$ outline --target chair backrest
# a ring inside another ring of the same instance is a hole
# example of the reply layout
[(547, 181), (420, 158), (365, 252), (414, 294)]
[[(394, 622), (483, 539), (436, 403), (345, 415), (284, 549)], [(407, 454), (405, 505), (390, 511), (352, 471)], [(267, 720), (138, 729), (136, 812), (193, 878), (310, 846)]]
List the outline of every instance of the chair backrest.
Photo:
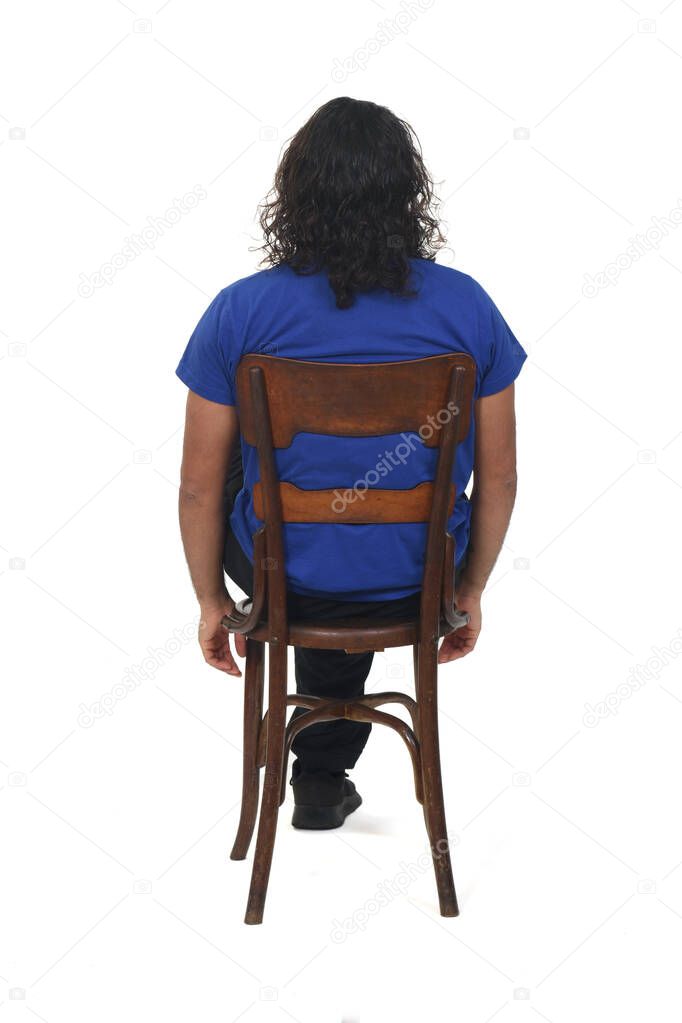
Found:
[[(455, 500), (452, 471), (457, 444), (465, 438), (469, 430), (476, 368), (472, 357), (461, 352), (408, 361), (365, 364), (312, 362), (261, 355), (246, 355), (238, 365), (237, 384), (240, 430), (246, 442), (257, 449), (260, 481), (254, 489), (254, 511), (264, 521), (268, 561), (279, 570), (268, 572), (269, 619), (280, 612), (273, 606), (286, 600), (282, 528), (284, 522), (370, 523), (429, 522), (422, 592), (422, 613), (433, 617), (440, 600), (447, 521)], [(273, 449), (288, 447), (298, 432), (351, 437), (416, 434), (425, 446), (439, 449), (434, 482), (423, 483), (410, 490), (389, 490), (372, 486), (363, 491), (363, 501), (339, 499), (339, 490), (303, 490), (278, 478)]]

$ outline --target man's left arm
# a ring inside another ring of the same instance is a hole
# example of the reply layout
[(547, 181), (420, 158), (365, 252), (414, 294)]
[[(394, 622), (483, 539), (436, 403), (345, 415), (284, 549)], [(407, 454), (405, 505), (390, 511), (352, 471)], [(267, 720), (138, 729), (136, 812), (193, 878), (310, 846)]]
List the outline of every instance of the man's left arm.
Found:
[[(208, 401), (190, 390), (187, 402), (179, 503), (179, 515), (182, 540), (193, 586), (200, 606), (201, 616), (199, 640), (204, 657), (210, 665), (231, 675), (242, 675), (231, 653), (228, 633), (220, 624), (221, 618), (233, 608), (234, 602), (226, 589), (223, 562), (225, 531), (224, 499), (223, 493), (232, 451), (238, 436), (238, 419), (235, 407)], [(236, 639), (237, 654), (245, 654), (245, 641), (239, 635)]]

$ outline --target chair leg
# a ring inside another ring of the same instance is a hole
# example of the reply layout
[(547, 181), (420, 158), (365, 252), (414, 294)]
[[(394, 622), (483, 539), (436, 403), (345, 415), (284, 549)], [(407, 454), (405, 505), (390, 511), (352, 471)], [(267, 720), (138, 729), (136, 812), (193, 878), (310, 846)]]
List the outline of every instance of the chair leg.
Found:
[(279, 642), (269, 642), (269, 698), (267, 744), (265, 774), (255, 855), (245, 918), (246, 924), (260, 924), (262, 920), (273, 853), (280, 799), (280, 792), (283, 769), (283, 754), (286, 718), (287, 672), (287, 645)]
[(414, 659), (418, 666), (417, 691), (418, 697), (419, 739), (420, 744), (424, 801), (423, 805), (426, 827), (432, 854), (441, 915), (454, 918), (459, 913), (451, 864), (444, 806), (439, 746), (437, 692), (437, 642), (421, 643)]
[(242, 799), (239, 824), (234, 844), (230, 856), (232, 860), (245, 860), (252, 837), (257, 815), (259, 788), (259, 771), (257, 757), (258, 737), (262, 719), (264, 664), (264, 643), (248, 639), (245, 669), (243, 749)]

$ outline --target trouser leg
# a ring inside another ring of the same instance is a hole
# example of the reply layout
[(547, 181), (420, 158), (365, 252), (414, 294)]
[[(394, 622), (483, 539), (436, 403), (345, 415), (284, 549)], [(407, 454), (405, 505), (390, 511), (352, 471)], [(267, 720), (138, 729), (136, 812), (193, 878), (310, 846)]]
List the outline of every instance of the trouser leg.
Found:
[[(372, 652), (347, 654), (343, 651), (297, 648), (295, 654), (297, 693), (350, 701), (363, 695), (366, 680), (370, 672), (374, 656)], [(339, 771), (354, 767), (367, 742), (371, 731), (371, 724), (347, 719), (333, 719), (304, 728), (295, 738), (292, 749), (305, 769)], [(379, 618), (385, 620), (415, 617), (418, 612), (419, 594), (395, 600), (383, 601), (345, 601), (331, 598), (313, 598), (292, 594), (289, 601), (292, 615), (313, 620), (343, 620), (352, 623), (354, 618)], [(305, 713), (304, 709), (296, 709), (296, 716)]]
[[(295, 648), (295, 669), (297, 693), (304, 695), (313, 695), (328, 699), (352, 700), (363, 695), (365, 682), (371, 669), (374, 653), (347, 654), (342, 651)], [(312, 725), (302, 730), (294, 740), (292, 748), (304, 770), (340, 771), (354, 767), (369, 737), (371, 724), (344, 719), (338, 719)], [(306, 712), (297, 707), (294, 717)]]

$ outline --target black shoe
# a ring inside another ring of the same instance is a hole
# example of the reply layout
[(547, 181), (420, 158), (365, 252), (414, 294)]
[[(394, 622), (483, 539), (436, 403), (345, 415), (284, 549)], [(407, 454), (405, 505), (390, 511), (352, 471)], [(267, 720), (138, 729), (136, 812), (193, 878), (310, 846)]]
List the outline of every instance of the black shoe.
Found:
[(318, 830), (338, 828), (343, 824), (346, 817), (361, 805), (362, 800), (353, 783), (347, 777), (345, 772), (313, 771), (302, 770), (299, 761), (293, 763), (291, 783), (293, 788), (295, 804), (292, 820), (292, 825), (297, 828)]

